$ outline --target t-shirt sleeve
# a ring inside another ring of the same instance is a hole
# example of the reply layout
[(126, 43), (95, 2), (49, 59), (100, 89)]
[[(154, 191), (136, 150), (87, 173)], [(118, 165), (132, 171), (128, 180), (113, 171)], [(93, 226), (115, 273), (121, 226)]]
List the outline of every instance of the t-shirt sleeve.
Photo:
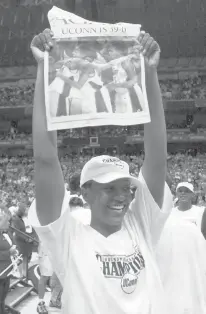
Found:
[(57, 220), (50, 224), (45, 226), (41, 226), (37, 216), (36, 209), (36, 204), (35, 199), (30, 208), (28, 217), (31, 224), (35, 230), (39, 237), (41, 244), (42, 244), (46, 254), (48, 254), (52, 264), (54, 270), (57, 274), (62, 284), (65, 274), (65, 266), (68, 258), (70, 241), (71, 233), (74, 228), (75, 221), (71, 218), (70, 214), (69, 205), (69, 199), (70, 199), (69, 195), (65, 190), (65, 194), (62, 206), (61, 215)]
[(162, 208), (158, 206), (149, 190), (145, 180), (141, 171), (138, 178), (140, 184), (136, 191), (135, 198), (131, 205), (132, 214), (133, 213), (145, 238), (151, 242), (155, 246), (159, 239), (165, 223), (167, 219), (171, 212), (173, 205), (173, 199), (172, 194), (166, 182), (165, 183), (164, 192), (164, 196)]

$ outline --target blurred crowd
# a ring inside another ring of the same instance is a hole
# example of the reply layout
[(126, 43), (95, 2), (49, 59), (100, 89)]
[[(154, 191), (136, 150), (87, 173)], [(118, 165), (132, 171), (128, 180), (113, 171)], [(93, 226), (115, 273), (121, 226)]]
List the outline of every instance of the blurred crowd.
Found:
[[(33, 164), (33, 159), (29, 157), (8, 157), (4, 158), (0, 157), (0, 189), (1, 199), (5, 201), (7, 207), (14, 207), (21, 203), (25, 204), (26, 207), (30, 205), (34, 197), (34, 181), (33, 177), (34, 173)], [(174, 193), (177, 184), (181, 181), (188, 181), (194, 184), (198, 197), (198, 203), (204, 202), (204, 183), (206, 180), (206, 154), (197, 153), (195, 157), (191, 156), (187, 151), (183, 154), (168, 155), (168, 182), (170, 185), (173, 192)], [(75, 156), (71, 157), (67, 155), (66, 157), (60, 157), (61, 164), (65, 179), (65, 183), (68, 183), (71, 175), (75, 173), (80, 173), (83, 166), (92, 156)], [(142, 164), (144, 156), (142, 155), (120, 155), (119, 157), (129, 163), (131, 172), (133, 175), (137, 175)]]
[(168, 80), (160, 81), (160, 83), (163, 99), (183, 100), (184, 99), (188, 100), (189, 99), (205, 99), (206, 97), (206, 76), (195, 76), (190, 78), (182, 80)]
[[(143, 134), (143, 125), (136, 125), (132, 126), (110, 126), (92, 127), (63, 130), (58, 131), (58, 139), (61, 140), (65, 138), (81, 139), (85, 138), (89, 139), (91, 137), (102, 137), (100, 138), (108, 137), (112, 138), (124, 136), (126, 137), (129, 136), (141, 137)], [(181, 136), (185, 134), (189, 137), (194, 135), (194, 133), (202, 134), (203, 132), (205, 135), (206, 122), (204, 126), (201, 121), (201, 123), (197, 125), (193, 121), (189, 122), (185, 120), (187, 120), (187, 115), (184, 116), (186, 117), (179, 121), (166, 121), (166, 123), (169, 134), (179, 136)], [(32, 142), (32, 135), (26, 132), (20, 132), (18, 127), (9, 126), (8, 130), (0, 131), (0, 141), (7, 141), (13, 143), (20, 141), (21, 142)]]
[[(134, 125), (132, 126), (107, 126), (89, 127), (73, 129), (63, 130), (58, 131), (58, 136), (59, 140), (69, 137), (69, 138), (78, 139), (94, 137), (108, 137), (113, 138), (123, 136), (135, 136), (135, 137), (143, 135), (143, 125)], [(185, 114), (180, 120), (176, 119), (176, 116), (171, 116), (171, 118), (166, 115), (166, 124), (169, 134), (184, 135), (186, 132), (188, 136), (193, 136), (194, 132), (199, 134), (203, 132), (205, 133), (206, 125), (205, 119), (201, 121), (197, 125), (194, 121), (194, 116), (189, 114)], [(25, 142), (31, 142), (32, 140), (31, 129), (29, 134), (26, 130), (24, 132), (18, 128), (18, 121), (10, 121), (8, 127), (0, 131), (0, 141), (7, 141), (15, 143), (15, 141)], [(178, 111), (176, 115), (178, 116)]]
[[(160, 82), (161, 89), (164, 100), (183, 100), (206, 99), (206, 76), (193, 76), (185, 80), (175, 79), (167, 79)], [(0, 107), (17, 106), (31, 106), (33, 101), (34, 87), (33, 83), (26, 83), (21, 81), (17, 84), (8, 86), (0, 86)], [(62, 136), (68, 136), (74, 138), (80, 138), (96, 136), (108, 136), (112, 137), (122, 135), (130, 136), (139, 134), (143, 126), (138, 126), (113, 127), (113, 126), (67, 130), (58, 133)], [(27, 131), (22, 131), (22, 125), (20, 128), (18, 120), (14, 121), (4, 121), (5, 127), (1, 126), (0, 140), (9, 140), (13, 139), (22, 140), (31, 140), (31, 129), (30, 122), (28, 122)], [(190, 127), (194, 120), (192, 114), (188, 113), (183, 114), (175, 113), (170, 114), (166, 112), (166, 123), (168, 129), (181, 128), (186, 128)], [(31, 120), (31, 117), (26, 118)], [(9, 113), (5, 114), (9, 116)]]
[[(183, 100), (184, 99), (188, 100), (189, 99), (202, 99), (206, 98), (206, 75), (202, 76), (193, 76), (187, 79), (181, 80), (183, 79), (168, 79), (160, 80), (160, 83), (163, 99)], [(4, 86), (0, 86), (0, 106), (25, 106), (32, 105), (33, 101), (34, 83), (27, 84), (21, 81), (18, 85)]]
[[(34, 196), (33, 165), (33, 160), (29, 157), (6, 157), (0, 159), (0, 191), (8, 206), (15, 206), (20, 202), (24, 202), (26, 206), (30, 204)], [(197, 190), (201, 193), (202, 189), (202, 177), (205, 171), (205, 154), (198, 154), (195, 158), (190, 155), (186, 153), (182, 155), (178, 154), (169, 156), (168, 161), (168, 171), (173, 192), (177, 183), (183, 179), (191, 181), (195, 186)], [(185, 99), (206, 98), (206, 76), (194, 76), (190, 78), (182, 80), (168, 80), (160, 81), (162, 93), (164, 99)], [(74, 138), (79, 138), (97, 136), (107, 136), (112, 137), (124, 135), (140, 135), (144, 126), (133, 126), (117, 127), (109, 126), (94, 128), (87, 128), (59, 131), (59, 138), (63, 138), (67, 136)], [(0, 87), (0, 106), (27, 106), (32, 104), (34, 89), (34, 84), (30, 84), (26, 85), (20, 82), (18, 86)], [(66, 183), (70, 175), (75, 172), (79, 172), (83, 165), (91, 157), (83, 155), (77, 158), (73, 156), (72, 158), (68, 156), (61, 159), (61, 163), (65, 178)], [(4, 132), (1, 129), (0, 141), (5, 139), (10, 141), (23, 140), (31, 140), (31, 133), (22, 132), (18, 127), (18, 121), (11, 121), (8, 130)], [(143, 156), (124, 155), (120, 157), (129, 163), (133, 174), (137, 174), (141, 165), (143, 160)], [(175, 125), (167, 120), (167, 128), (180, 128), (191, 127), (192, 124), (192, 117), (188, 116), (183, 124), (180, 119)], [(195, 130), (190, 129), (191, 134)]]

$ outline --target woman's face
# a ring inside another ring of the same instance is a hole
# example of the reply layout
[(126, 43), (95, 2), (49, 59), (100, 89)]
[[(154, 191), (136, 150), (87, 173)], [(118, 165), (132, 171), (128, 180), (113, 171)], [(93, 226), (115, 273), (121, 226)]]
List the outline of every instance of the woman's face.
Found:
[(84, 58), (85, 57), (85, 53), (84, 55), (83, 53), (79, 47), (78, 44), (73, 51), (72, 55), (73, 55), (74, 58)]
[(112, 46), (111, 45), (108, 49), (108, 53), (111, 60), (119, 58), (122, 56), (121, 52), (119, 50)]
[(188, 188), (184, 187), (180, 187), (177, 191), (177, 195), (179, 202), (190, 203), (192, 202), (194, 196), (193, 192), (191, 192)]

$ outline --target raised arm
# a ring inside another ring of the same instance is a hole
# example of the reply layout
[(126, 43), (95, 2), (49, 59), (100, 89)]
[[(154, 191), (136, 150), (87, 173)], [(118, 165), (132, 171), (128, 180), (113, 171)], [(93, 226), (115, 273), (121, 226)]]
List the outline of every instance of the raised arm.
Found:
[(130, 56), (125, 56), (118, 58), (110, 61), (104, 64), (100, 63), (94, 62), (91, 63), (92, 67), (101, 72), (102, 71), (106, 70), (113, 67), (114, 66), (118, 65), (116, 64), (121, 64), (121, 63), (129, 60), (130, 58)]
[(44, 51), (52, 49), (52, 35), (50, 30), (45, 30), (44, 32), (34, 37), (31, 44), (31, 49), (37, 62), (37, 74), (34, 97), (33, 118), (33, 144), (34, 158), (35, 176), (34, 174), (36, 193), (36, 205), (37, 213), (40, 223), (44, 225), (51, 223), (59, 217), (64, 196), (64, 180), (57, 152), (57, 131), (47, 132), (44, 91), (44, 76), (43, 65)]
[(61, 73), (59, 73), (55, 76), (59, 77), (67, 83), (72, 87), (76, 88), (80, 90), (84, 85), (87, 81), (89, 77), (87, 72), (82, 72), (82, 74), (80, 76), (79, 80), (77, 82), (72, 80), (68, 77), (65, 75)]
[(151, 122), (144, 125), (144, 140), (145, 158), (142, 169), (143, 176), (152, 195), (157, 204), (161, 207), (162, 205), (164, 193), (164, 187), (166, 176), (166, 172), (167, 144), (166, 129), (164, 111), (160, 88), (158, 80), (157, 67), (159, 63), (160, 51), (159, 45), (157, 43), (149, 34), (142, 32), (140, 34), (139, 40), (142, 47), (142, 52), (145, 57), (146, 79), (146, 86), (149, 106), (151, 118)]

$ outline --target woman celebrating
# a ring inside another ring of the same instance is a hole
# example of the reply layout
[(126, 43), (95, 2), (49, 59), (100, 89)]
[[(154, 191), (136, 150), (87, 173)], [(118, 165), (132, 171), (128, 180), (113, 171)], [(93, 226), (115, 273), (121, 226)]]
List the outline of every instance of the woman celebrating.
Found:
[(0, 312), (1, 314), (5, 314), (5, 300), (9, 290), (10, 282), (10, 277), (7, 275), (11, 272), (11, 268), (8, 268), (9, 264), (10, 266), (12, 262), (11, 260), (11, 256), (17, 255), (17, 253), (16, 246), (12, 244), (12, 238), (9, 234), (8, 232), (10, 216), (9, 211), (5, 210), (6, 209), (0, 209)]

